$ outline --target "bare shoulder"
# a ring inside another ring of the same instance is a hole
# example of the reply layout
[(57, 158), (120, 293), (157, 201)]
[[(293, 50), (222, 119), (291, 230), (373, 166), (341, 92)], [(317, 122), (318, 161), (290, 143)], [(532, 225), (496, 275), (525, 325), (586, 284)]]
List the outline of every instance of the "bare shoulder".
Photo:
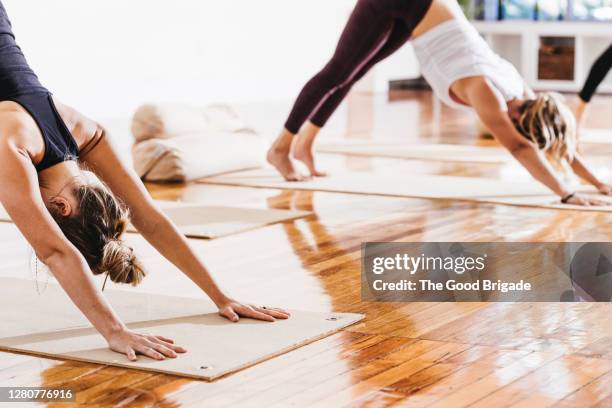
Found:
[(475, 101), (476, 95), (486, 92), (489, 88), (489, 84), (487, 80), (484, 76), (471, 76), (456, 80), (450, 87), (451, 96), (456, 98), (460, 102), (473, 107)]
[(490, 84), (488, 80), (482, 74), (477, 76), (472, 76), (460, 79), (456, 81), (453, 85), (464, 90), (469, 90), (486, 89), (490, 88)]
[(39, 127), (31, 116), (20, 106), (17, 103), (5, 101), (7, 102), (0, 102), (0, 143), (4, 146), (10, 145), (34, 153), (39, 150), (44, 150), (44, 144)]
[(56, 106), (57, 110), (69, 131), (70, 131), (80, 149), (90, 143), (99, 131), (100, 125), (96, 122), (75, 109), (54, 98), (54, 102)]

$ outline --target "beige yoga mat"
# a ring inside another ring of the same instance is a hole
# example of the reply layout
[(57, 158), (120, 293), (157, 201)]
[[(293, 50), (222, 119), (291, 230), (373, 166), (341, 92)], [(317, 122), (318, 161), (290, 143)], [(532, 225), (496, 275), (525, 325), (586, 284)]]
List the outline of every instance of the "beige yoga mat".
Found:
[[(273, 209), (258, 209), (234, 207), (200, 205), (201, 204), (167, 201), (155, 201), (178, 227), (183, 234), (192, 238), (199, 238), (214, 239), (238, 233), (281, 222), (288, 221), (308, 216), (311, 212)], [(5, 210), (0, 204), (0, 221), (11, 221)], [(129, 232), (137, 232), (131, 224), (128, 229)]]
[(243, 319), (236, 323), (232, 323), (221, 317), (205, 302), (200, 300), (138, 293), (126, 291), (109, 291), (104, 294), (127, 325), (137, 332), (161, 335), (172, 338), (189, 351), (175, 358), (158, 361), (140, 355), (136, 362), (131, 362), (124, 356), (109, 350), (105, 341), (85, 320), (57, 284), (42, 285), (39, 294), (31, 281), (16, 279), (0, 278), (0, 295), (5, 303), (12, 306), (0, 309), (0, 350), (24, 352), (49, 357), (90, 362), (196, 378), (209, 381), (256, 364), (321, 339), (363, 319), (363, 315), (342, 313), (321, 313), (293, 311), (290, 319), (272, 323)]
[(342, 154), (369, 157), (378, 157), (408, 159), (476, 163), (491, 163), (495, 164), (512, 162), (514, 159), (508, 151), (497, 147), (490, 147), (463, 145), (441, 144), (417, 144), (413, 145), (399, 144), (383, 144), (367, 142), (361, 142), (348, 141), (340, 143), (330, 143), (322, 144), (317, 146), (317, 151), (324, 153)]
[[(265, 169), (233, 173), (222, 176), (201, 179), (203, 183), (271, 188), (321, 191), (373, 195), (438, 199), (448, 199), (520, 206), (589, 211), (612, 211), (612, 199), (608, 198), (611, 206), (597, 207), (585, 207), (560, 204), (558, 198), (537, 182), (512, 182), (493, 179), (395, 173), (365, 173), (355, 172), (335, 173), (328, 177), (317, 178), (304, 182), (285, 182), (273, 169)], [(585, 188), (585, 192), (595, 194), (593, 189)], [(603, 196), (597, 195), (597, 197), (606, 200)]]
[(603, 144), (612, 145), (612, 129), (591, 129), (585, 128), (580, 131), (579, 139), (580, 143), (589, 144)]

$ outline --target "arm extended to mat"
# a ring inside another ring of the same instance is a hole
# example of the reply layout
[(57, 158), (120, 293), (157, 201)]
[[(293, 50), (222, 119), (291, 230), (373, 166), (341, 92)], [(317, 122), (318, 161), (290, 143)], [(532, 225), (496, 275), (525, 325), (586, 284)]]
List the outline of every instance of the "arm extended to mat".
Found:
[(612, 195), (612, 187), (611, 187), (605, 183), (601, 182), (589, 167), (583, 157), (577, 152), (570, 163), (572, 169), (575, 174), (598, 189), (600, 193), (608, 195)]
[(39, 189), (37, 173), (27, 152), (11, 139), (10, 135), (5, 135), (0, 141), (0, 200), (13, 221), (35, 251), (37, 257), (48, 267), (70, 298), (96, 329), (107, 341), (112, 350), (125, 354), (132, 360), (136, 360), (136, 351), (158, 360), (163, 358), (159, 351), (164, 351), (166, 355), (174, 355), (173, 351), (164, 346), (165, 341), (155, 336), (144, 336), (133, 332), (126, 328), (107, 301), (94, 284), (91, 271), (84, 257), (65, 236), (45, 206)]
[[(277, 318), (286, 319), (289, 314), (283, 310), (245, 304), (234, 300), (224, 294), (208, 271), (203, 262), (171, 220), (159, 209), (141, 181), (133, 170), (124, 164), (119, 157), (108, 138), (101, 135), (97, 144), (85, 157), (86, 162), (90, 165), (92, 169), (129, 208), (132, 216), (132, 223), (149, 243), (155, 247), (161, 254), (185, 274), (206, 293), (217, 306), (221, 315), (232, 321), (237, 321), (240, 316), (269, 321), (273, 321)], [(97, 132), (105, 133), (104, 129), (99, 126)]]
[(577, 194), (558, 178), (553, 168), (538, 147), (524, 137), (517, 131), (507, 113), (501, 110), (498, 98), (485, 79), (473, 80), (465, 91), (470, 103), (482, 121), (498, 140), (521, 164), (533, 177), (551, 190), (561, 198), (570, 197), (568, 203), (580, 205), (600, 205), (601, 202)]

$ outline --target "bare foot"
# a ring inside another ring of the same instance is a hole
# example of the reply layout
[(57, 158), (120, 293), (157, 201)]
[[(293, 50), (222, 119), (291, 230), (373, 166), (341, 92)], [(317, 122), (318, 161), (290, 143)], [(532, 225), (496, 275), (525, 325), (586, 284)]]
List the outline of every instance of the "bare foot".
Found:
[(293, 151), (293, 155), (295, 159), (299, 160), (305, 164), (309, 171), (312, 177), (323, 177), (327, 176), (327, 174), (318, 170), (315, 165), (313, 151), (313, 139), (309, 137), (298, 135), (298, 138), (295, 143)]
[(287, 151), (278, 149), (273, 146), (269, 150), (267, 154), (267, 161), (276, 168), (279, 173), (283, 176), (286, 181), (297, 182), (301, 181), (305, 181), (307, 178), (299, 173), (295, 168), (289, 156), (289, 152)]

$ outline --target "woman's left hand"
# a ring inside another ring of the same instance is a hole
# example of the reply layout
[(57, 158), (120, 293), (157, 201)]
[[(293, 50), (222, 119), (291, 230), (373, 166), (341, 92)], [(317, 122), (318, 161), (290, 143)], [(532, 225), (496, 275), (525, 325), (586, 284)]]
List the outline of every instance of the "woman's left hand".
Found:
[(232, 299), (227, 299), (227, 300), (218, 305), (220, 315), (233, 322), (237, 322), (240, 317), (250, 318), (258, 320), (273, 322), (277, 319), (286, 319), (290, 317), (290, 313), (288, 311), (278, 308), (274, 308), (263, 306), (257, 306), (236, 301)]
[(598, 186), (597, 186), (599, 193), (603, 194), (604, 195), (612, 196), (612, 186), (605, 184), (604, 185), (603, 183)]

